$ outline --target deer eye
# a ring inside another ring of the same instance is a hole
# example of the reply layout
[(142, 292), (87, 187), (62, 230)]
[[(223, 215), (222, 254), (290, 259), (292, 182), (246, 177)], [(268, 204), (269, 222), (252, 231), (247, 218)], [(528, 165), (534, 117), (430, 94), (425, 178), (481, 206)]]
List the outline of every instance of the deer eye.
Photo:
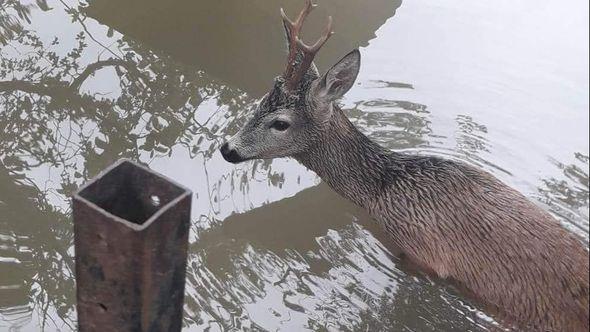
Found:
[(270, 127), (279, 131), (284, 131), (290, 127), (290, 125), (288, 122), (280, 120), (276, 120), (274, 121), (273, 121)]

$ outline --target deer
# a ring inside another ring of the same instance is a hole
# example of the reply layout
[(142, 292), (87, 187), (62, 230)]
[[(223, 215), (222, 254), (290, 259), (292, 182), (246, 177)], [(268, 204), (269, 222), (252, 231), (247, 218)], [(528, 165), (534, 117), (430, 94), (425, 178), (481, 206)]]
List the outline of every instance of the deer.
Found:
[(331, 16), (319, 40), (312, 45), (305, 44), (299, 37), (304, 21), (316, 4), (306, 0), (305, 5), (294, 21), (288, 18), (284, 10), (280, 12), (287, 40), (288, 56), (284, 72), (274, 80), (274, 86), (260, 100), (248, 122), (219, 149), (225, 161), (236, 163), (257, 159), (291, 157), (314, 172), (336, 192), (367, 211), (382, 227), (403, 256), (427, 273), (451, 282), (480, 304), (506, 327), (527, 331), (589, 331), (589, 253), (581, 239), (568, 231), (549, 213), (489, 173), (464, 162), (439, 157), (390, 151), (371, 140), (354, 126), (339, 106), (338, 101), (353, 85), (359, 72), (361, 55), (358, 48), (347, 54), (321, 76), (313, 61), (315, 56), (333, 33)]

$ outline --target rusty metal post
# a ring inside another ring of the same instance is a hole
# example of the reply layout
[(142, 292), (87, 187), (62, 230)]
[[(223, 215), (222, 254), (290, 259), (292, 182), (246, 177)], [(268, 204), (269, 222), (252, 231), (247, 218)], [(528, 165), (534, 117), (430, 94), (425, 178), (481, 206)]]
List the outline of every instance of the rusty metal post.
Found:
[(80, 331), (181, 331), (183, 303), (191, 202), (191, 191), (142, 166), (127, 160), (120, 160), (83, 186), (73, 197), (73, 210), (75, 238), (78, 325)]

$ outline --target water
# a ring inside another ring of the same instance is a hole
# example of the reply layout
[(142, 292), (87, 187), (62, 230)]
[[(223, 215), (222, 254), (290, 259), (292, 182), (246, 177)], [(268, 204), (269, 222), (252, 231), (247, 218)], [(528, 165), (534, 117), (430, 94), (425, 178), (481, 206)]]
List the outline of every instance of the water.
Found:
[[(73, 266), (73, 233), (69, 197), (78, 186), (120, 157), (136, 159), (190, 187), (194, 192), (184, 324), (187, 331), (250, 330), (303, 330), (486, 331), (496, 323), (449, 286), (429, 279), (395, 259), (386, 235), (360, 210), (336, 195), (311, 172), (289, 159), (250, 162), (236, 166), (224, 162), (216, 150), (224, 139), (234, 134), (284, 63), (284, 44), (275, 0), (194, 2), (190, 1), (52, 1), (20, 2), (0, 1), (0, 280), (0, 331), (70, 331), (76, 324)], [(323, 0), (310, 19), (305, 36), (317, 37), (328, 13), (334, 16), (336, 33), (318, 57), (318, 67), (325, 69), (357, 45), (363, 56), (358, 82), (342, 102), (350, 118), (364, 132), (388, 148), (423, 154), (436, 154), (468, 162), (489, 171), (550, 211), (588, 244), (589, 197), (588, 92), (588, 2), (511, 1), (479, 2), (461, 0), (440, 2)], [(120, 62), (106, 63), (91, 75), (79, 78), (90, 63), (113, 58)], [(302, 5), (298, 0), (283, 4), (290, 14)]]

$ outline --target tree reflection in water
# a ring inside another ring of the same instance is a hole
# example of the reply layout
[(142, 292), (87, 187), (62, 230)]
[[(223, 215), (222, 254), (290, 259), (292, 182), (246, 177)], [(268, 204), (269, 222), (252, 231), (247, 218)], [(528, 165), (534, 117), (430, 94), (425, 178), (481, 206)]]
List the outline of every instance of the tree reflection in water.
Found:
[[(247, 97), (238, 90), (219, 84), (201, 72), (187, 68), (164, 56), (120, 36), (105, 50), (84, 27), (79, 26), (75, 36), (56, 36), (48, 42), (24, 23), (15, 19), (13, 11), (23, 21), (30, 22), (33, 6), (23, 6), (13, 1), (3, 1), (0, 5), (0, 33), (6, 46), (0, 52), (0, 245), (0, 327), (39, 326), (52, 329), (75, 328), (72, 232), (68, 198), (78, 186), (115, 160), (123, 157), (148, 161), (159, 156), (170, 156), (174, 147), (185, 149), (193, 157), (200, 154), (208, 158), (214, 153), (217, 137), (224, 134), (219, 130), (234, 130), (235, 125), (228, 124), (228, 115), (247, 110)], [(201, 123), (196, 113), (200, 104), (212, 100), (220, 105), (219, 114), (208, 114), (216, 123)], [(111, 74), (109, 82), (118, 93), (114, 96), (94, 91), (93, 77), (106, 72)], [(53, 10), (65, 10), (75, 23), (84, 19), (79, 9), (66, 7)], [(45, 1), (37, 1), (41, 7)], [(71, 48), (62, 45), (74, 44)]]

